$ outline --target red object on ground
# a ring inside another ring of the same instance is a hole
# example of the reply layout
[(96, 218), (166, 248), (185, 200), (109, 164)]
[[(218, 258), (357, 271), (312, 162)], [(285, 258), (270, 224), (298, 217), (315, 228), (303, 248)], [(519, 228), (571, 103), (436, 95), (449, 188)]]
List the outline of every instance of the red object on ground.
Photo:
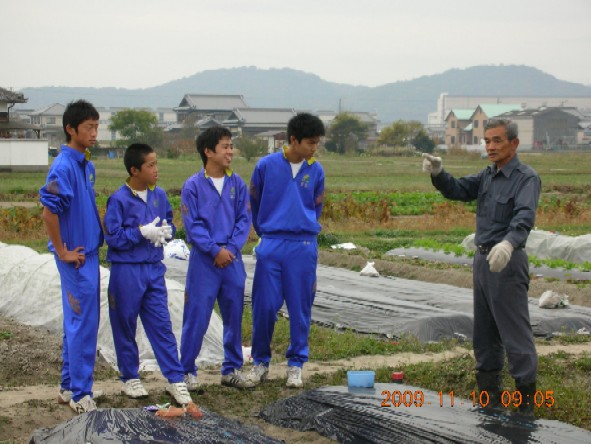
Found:
[(404, 377), (403, 372), (399, 371), (401, 372), (393, 372), (391, 377), (392, 377), (393, 382), (398, 383), (402, 383)]

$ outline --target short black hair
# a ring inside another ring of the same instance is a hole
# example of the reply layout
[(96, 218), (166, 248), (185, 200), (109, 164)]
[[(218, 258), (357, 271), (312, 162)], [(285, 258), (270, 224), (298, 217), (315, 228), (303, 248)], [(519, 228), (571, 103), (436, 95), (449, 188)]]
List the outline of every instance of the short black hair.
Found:
[(83, 122), (87, 120), (99, 120), (99, 114), (95, 107), (90, 103), (82, 99), (71, 102), (67, 105), (63, 115), (63, 129), (66, 136), (66, 141), (70, 143), (71, 135), (66, 130), (67, 124), (77, 132), (78, 130), (78, 126)]
[(124, 156), (124, 164), (129, 175), (131, 176), (131, 168), (134, 167), (139, 170), (141, 170), (141, 166), (145, 163), (146, 156), (154, 152), (154, 149), (150, 145), (141, 143), (134, 143), (129, 146), (126, 150)]
[(298, 142), (301, 142), (303, 138), (308, 138), (324, 136), (325, 134), (325, 127), (319, 117), (308, 113), (300, 113), (290, 119), (288, 123), (286, 136), (288, 143), (291, 141), (291, 136), (294, 136)]
[(232, 133), (228, 128), (219, 125), (215, 125), (200, 133), (196, 139), (196, 147), (197, 151), (200, 155), (205, 168), (207, 161), (207, 157), (204, 150), (208, 148), (214, 152), (217, 145), (221, 139), (227, 137), (232, 138)]

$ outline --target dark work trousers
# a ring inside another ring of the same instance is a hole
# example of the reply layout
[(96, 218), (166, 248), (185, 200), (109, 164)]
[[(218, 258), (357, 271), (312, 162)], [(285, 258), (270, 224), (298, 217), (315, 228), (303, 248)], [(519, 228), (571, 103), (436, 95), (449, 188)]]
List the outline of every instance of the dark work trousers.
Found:
[(506, 351), (509, 367), (509, 372), (518, 384), (526, 384), (536, 381), (537, 365), (537, 353), (534, 344), (528, 309), (529, 270), (527, 254), (523, 249), (516, 249), (507, 265), (501, 272), (491, 273), (485, 254), (475, 252), (473, 268), (474, 302), (474, 321), (473, 344), (476, 362), (476, 370), (487, 372), (501, 371), (504, 364), (504, 357)]

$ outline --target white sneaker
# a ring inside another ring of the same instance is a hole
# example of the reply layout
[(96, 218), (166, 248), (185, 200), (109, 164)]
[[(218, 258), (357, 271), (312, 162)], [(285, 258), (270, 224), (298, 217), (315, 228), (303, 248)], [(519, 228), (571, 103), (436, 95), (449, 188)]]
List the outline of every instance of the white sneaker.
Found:
[(77, 414), (80, 414), (96, 410), (97, 407), (93, 399), (88, 395), (86, 395), (77, 402), (72, 399), (70, 400), (69, 405)]
[(187, 390), (191, 392), (196, 391), (197, 391), (200, 385), (197, 376), (190, 373), (184, 375), (184, 381), (187, 387)]
[(176, 383), (171, 383), (167, 386), (166, 390), (175, 400), (178, 404), (185, 405), (193, 401), (192, 400), (191, 397), (184, 382), (180, 382)]
[[(71, 400), (73, 395), (72, 391), (66, 389), (60, 388), (60, 392), (59, 392), (57, 400), (59, 404), (68, 404)], [(93, 391), (93, 399), (96, 398), (100, 397), (104, 395), (104, 392), (101, 390), (97, 390)]]
[(121, 391), (130, 398), (135, 399), (145, 398), (149, 395), (147, 391), (144, 387), (140, 380), (141, 379), (129, 379), (123, 383), (123, 387)]
[(302, 381), (301, 374), (302, 368), (295, 366), (289, 366), (287, 372), (287, 379), (286, 386), (293, 388), (300, 388), (304, 386)]
[(57, 401), (59, 404), (69, 404), (72, 398), (73, 393), (72, 391), (61, 388), (60, 389), (58, 396)]
[(246, 377), (246, 379), (256, 385), (268, 378), (269, 367), (261, 363), (253, 366), (250, 371)]
[(244, 376), (238, 369), (234, 369), (232, 373), (226, 375), (222, 375), (221, 384), (226, 386), (238, 388), (253, 388), (256, 384), (250, 380), (244, 377)]

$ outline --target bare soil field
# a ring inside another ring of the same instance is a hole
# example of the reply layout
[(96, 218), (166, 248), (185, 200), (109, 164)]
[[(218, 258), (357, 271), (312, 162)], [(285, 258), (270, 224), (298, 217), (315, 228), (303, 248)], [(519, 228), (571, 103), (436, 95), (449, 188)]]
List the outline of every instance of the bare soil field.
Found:
[[(61, 337), (42, 329), (23, 325), (9, 319), (0, 317), (0, 332), (5, 336), (0, 339), (0, 443), (28, 443), (34, 430), (41, 428), (51, 428), (72, 418), (74, 414), (68, 407), (57, 403), (58, 386), (61, 364)], [(106, 394), (96, 400), (99, 408), (141, 407), (150, 404), (166, 402), (170, 398), (164, 393), (165, 381), (159, 372), (147, 373), (141, 376), (151, 396), (146, 400), (130, 400), (120, 393), (121, 386), (116, 374), (106, 362), (99, 357), (95, 371), (95, 390), (101, 390)], [(361, 356), (351, 359), (326, 362), (310, 362), (304, 369), (304, 381), (317, 373), (332, 373), (342, 369), (369, 368), (450, 359), (468, 353), (465, 349), (460, 348), (437, 354), (413, 354), (407, 353), (384, 356)], [(381, 274), (471, 288), (471, 272), (467, 269), (433, 269), (402, 261), (385, 260), (375, 260), (375, 267)], [(287, 442), (326, 443), (331, 441), (313, 432), (300, 432), (271, 425), (256, 417), (262, 405), (254, 400), (263, 395), (252, 390), (253, 402), (249, 412), (239, 417), (229, 417), (250, 426), (255, 427), (272, 437)], [(557, 281), (535, 280), (531, 282), (530, 295), (534, 297), (549, 289), (566, 293), (573, 304), (591, 306), (591, 292), (589, 288)], [(320, 252), (320, 262), (326, 265), (348, 268), (363, 267), (367, 261), (363, 257), (335, 252)], [(194, 399), (199, 406), (201, 396), (207, 396), (208, 388), (218, 386), (220, 382), (219, 368), (200, 370), (200, 378), (204, 385), (204, 393), (197, 394)], [(589, 344), (567, 346), (538, 346), (539, 354), (547, 354), (562, 350), (572, 353), (582, 353), (589, 350)], [(225, 403), (233, 403), (230, 388), (216, 396), (217, 413), (223, 412)], [(285, 377), (286, 363), (271, 366), (271, 379), (278, 380)], [(300, 392), (282, 388), (281, 397), (288, 397)]]

